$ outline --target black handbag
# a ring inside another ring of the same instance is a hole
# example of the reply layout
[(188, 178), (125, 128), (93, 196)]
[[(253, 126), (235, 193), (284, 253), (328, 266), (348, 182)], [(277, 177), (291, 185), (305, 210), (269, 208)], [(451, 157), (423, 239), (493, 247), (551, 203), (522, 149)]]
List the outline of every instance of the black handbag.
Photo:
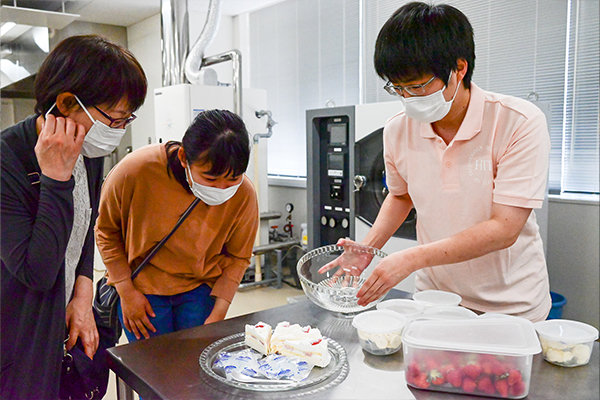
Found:
[[(122, 328), (117, 313), (117, 308), (118, 294), (115, 287), (107, 284), (107, 277), (106, 275), (97, 282), (96, 291), (93, 302), (93, 309), (97, 315), (96, 324), (99, 330), (103, 328), (109, 336), (113, 347), (118, 341), (122, 332)], [(134, 271), (131, 276), (132, 281), (138, 275), (141, 270), (172, 235), (176, 231), (200, 200), (197, 197), (184, 212), (180, 217), (174, 227), (151, 251)]]
[[(64, 349), (64, 353), (61, 368), (59, 400), (83, 400), (102, 399), (106, 393), (108, 385), (109, 375), (109, 369), (107, 363), (106, 349), (113, 346), (111, 335), (105, 328), (98, 327), (99, 339), (99, 344), (93, 360), (86, 355), (80, 340), (78, 340), (75, 346), (69, 350)], [(96, 323), (98, 323), (98, 318), (97, 313), (93, 310)]]

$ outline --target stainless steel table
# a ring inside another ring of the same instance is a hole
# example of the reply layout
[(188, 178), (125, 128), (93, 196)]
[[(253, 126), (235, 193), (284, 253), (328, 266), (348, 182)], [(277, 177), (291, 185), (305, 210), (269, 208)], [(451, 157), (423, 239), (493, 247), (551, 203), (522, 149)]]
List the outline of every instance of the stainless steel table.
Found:
[[(109, 349), (109, 365), (116, 375), (145, 399), (280, 399), (285, 398), (357, 400), (400, 399), (473, 399), (477, 397), (413, 389), (407, 386), (404, 375), (402, 350), (394, 355), (380, 357), (371, 355), (363, 351), (358, 342), (357, 334), (351, 324), (351, 319), (342, 318), (320, 308), (307, 300), (296, 303), (246, 315), (201, 327), (193, 328)], [(253, 324), (261, 320), (273, 325), (283, 320), (318, 327), (324, 336), (331, 337), (346, 349), (349, 365), (349, 375), (338, 385), (312, 395), (301, 395), (301, 390), (272, 393), (262, 393), (233, 388), (217, 381), (201, 371), (198, 360), (203, 349), (217, 340), (235, 333), (243, 332), (245, 323)], [(528, 399), (595, 399), (599, 399), (599, 343), (595, 341), (592, 358), (588, 365), (574, 368), (562, 368), (545, 362), (540, 354), (534, 356), (531, 383)], [(394, 290), (388, 294), (387, 298), (408, 298), (410, 293)]]

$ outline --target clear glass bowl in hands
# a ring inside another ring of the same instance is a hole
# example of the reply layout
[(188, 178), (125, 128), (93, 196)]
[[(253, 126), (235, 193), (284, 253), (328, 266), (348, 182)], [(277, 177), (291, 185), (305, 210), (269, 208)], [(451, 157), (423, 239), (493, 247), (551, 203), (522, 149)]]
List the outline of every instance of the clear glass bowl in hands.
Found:
[(313, 250), (304, 255), (297, 263), (297, 272), (303, 289), (308, 298), (317, 305), (327, 310), (338, 313), (346, 317), (353, 317), (355, 313), (371, 308), (381, 301), (382, 297), (364, 306), (358, 305), (356, 295), (375, 267), (387, 254), (376, 248), (366, 246), (354, 245), (345, 247), (334, 245), (328, 245)]

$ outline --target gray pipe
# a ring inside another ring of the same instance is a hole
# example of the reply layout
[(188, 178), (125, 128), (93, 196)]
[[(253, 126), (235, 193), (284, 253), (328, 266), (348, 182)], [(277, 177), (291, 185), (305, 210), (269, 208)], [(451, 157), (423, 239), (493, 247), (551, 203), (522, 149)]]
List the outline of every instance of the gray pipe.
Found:
[(218, 30), (220, 18), (220, 0), (210, 0), (207, 18), (200, 35), (187, 56), (185, 63), (185, 75), (191, 84), (196, 84), (200, 83), (202, 73), (200, 71), (205, 64), (203, 64), (204, 54), (206, 49), (214, 39)]
[(253, 141), (256, 145), (261, 138), (269, 138), (273, 135), (272, 128), (277, 122), (272, 119), (272, 114), (270, 110), (260, 110), (255, 112), (256, 118), (260, 118), (267, 115), (267, 123), (266, 125), (267, 129), (267, 133), (258, 133), (253, 136)]
[(188, 4), (187, 0), (161, 0), (162, 64), (163, 64), (162, 81), (163, 86), (168, 86), (185, 83), (184, 61), (188, 50), (189, 42), (188, 9)]

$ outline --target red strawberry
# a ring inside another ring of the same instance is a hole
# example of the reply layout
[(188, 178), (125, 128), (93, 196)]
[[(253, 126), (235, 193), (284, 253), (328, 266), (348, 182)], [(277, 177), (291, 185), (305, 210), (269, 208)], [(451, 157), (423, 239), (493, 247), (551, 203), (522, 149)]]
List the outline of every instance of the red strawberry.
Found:
[(421, 372), (417, 363), (413, 361), (413, 362), (408, 365), (407, 370), (407, 375), (414, 376), (412, 377), (419, 375)]
[(453, 368), (453, 369), (448, 370), (445, 375), (445, 380), (449, 383), (454, 387), (461, 387), (463, 380), (463, 374), (461, 370), (457, 368)]
[(481, 374), (482, 370), (482, 368), (479, 364), (473, 363), (469, 363), (463, 367), (463, 371), (465, 375), (473, 379), (477, 379)]
[(484, 360), (480, 362), (480, 364), (482, 368), (482, 373), (488, 375), (492, 375), (493, 373), (493, 364), (492, 362), (487, 360)]
[(509, 389), (510, 395), (514, 397), (519, 396), (523, 394), (525, 390), (525, 384), (521, 381), (517, 381), (511, 386), (509, 386)]
[(488, 376), (483, 376), (477, 383), (477, 389), (482, 392), (486, 394), (491, 394), (495, 393), (495, 390), (494, 385), (491, 380)]
[(506, 379), (501, 379), (496, 381), (494, 385), (497, 392), (503, 397), (507, 397), (508, 395), (508, 383)]
[(497, 376), (502, 376), (506, 374), (508, 372), (508, 368), (502, 363), (498, 361), (497, 361), (493, 363), (492, 370), (493, 374)]
[(451, 370), (455, 369), (455, 367), (451, 364), (445, 364), (440, 367), (440, 371), (444, 376), (445, 377), (447, 373)]
[(434, 358), (430, 357), (426, 357), (424, 361), (424, 363), (426, 367), (427, 370), (431, 370), (438, 369), (439, 367), (439, 362)]
[(473, 393), (477, 386), (476, 382), (472, 379), (468, 377), (465, 377), (462, 383), (461, 387), (463, 391), (467, 393)]
[(522, 376), (519, 370), (513, 369), (511, 369), (508, 373), (508, 385), (511, 386), (518, 382), (522, 382)]
[(427, 379), (427, 375), (425, 374), (420, 374), (414, 378), (413, 384), (417, 387), (423, 389), (427, 389), (430, 385), (430, 384)]
[(444, 375), (439, 371), (435, 369), (434, 369), (429, 372), (429, 382), (432, 384), (437, 385), (441, 385), (445, 382)]

